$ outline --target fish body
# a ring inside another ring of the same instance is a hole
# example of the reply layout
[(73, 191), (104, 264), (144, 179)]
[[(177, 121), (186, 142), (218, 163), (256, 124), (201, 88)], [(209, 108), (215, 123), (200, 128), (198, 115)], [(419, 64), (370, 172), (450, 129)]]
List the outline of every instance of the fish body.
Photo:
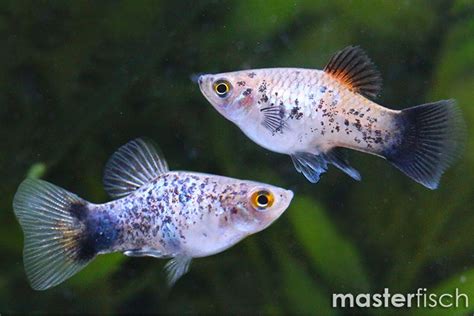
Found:
[[(275, 121), (271, 121), (266, 124), (247, 124), (246, 119), (238, 121), (243, 127), (243, 132), (256, 143), (270, 150), (283, 154), (305, 151), (318, 154), (334, 146), (353, 148), (359, 150), (373, 152), (380, 151), (384, 139), (391, 140), (391, 131), (396, 130), (392, 117), (399, 112), (382, 107), (366, 98), (347, 89), (340, 89), (337, 81), (323, 71), (317, 70), (297, 68), (255, 69), (248, 73), (229, 73), (219, 74), (218, 77), (230, 78), (242, 76), (241, 84), (258, 87), (250, 90), (244, 102), (252, 103), (252, 107), (246, 114), (250, 117), (259, 117), (260, 121), (265, 122), (265, 112), (275, 111)], [(254, 78), (244, 78), (249, 75)]]
[[(234, 214), (240, 212), (239, 208), (251, 208), (248, 202), (248, 196), (252, 196), (252, 191), (265, 190), (269, 186), (249, 181), (240, 181), (230, 178), (206, 174), (181, 171), (175, 172), (171, 171), (161, 175), (151, 182), (124, 198), (103, 204), (89, 206), (89, 212), (97, 214), (98, 222), (103, 222), (104, 216), (109, 216), (114, 225), (114, 246), (108, 247), (107, 251), (126, 251), (132, 249), (148, 248), (161, 253), (162, 257), (173, 257), (178, 253), (193, 257), (203, 257), (218, 253), (230, 247), (257, 229), (265, 229), (275, 218), (273, 213), (270, 218), (266, 218), (262, 212), (259, 223), (239, 223)], [(275, 188), (275, 191), (281, 191), (279, 198), (283, 199), (289, 195), (288, 191)]]
[(463, 121), (459, 111), (452, 100), (441, 101), (399, 111), (384, 107), (372, 101), (381, 89), (381, 76), (365, 53), (359, 47), (349, 47), (334, 55), (324, 70), (297, 68), (274, 68), (239, 71), (201, 76), (198, 81), (203, 94), (219, 113), (237, 125), (249, 138), (266, 149), (291, 156), (297, 170), (302, 173), (312, 182), (317, 182), (329, 163), (333, 164), (355, 179), (360, 180), (360, 174), (349, 165), (339, 148), (348, 148), (383, 157), (416, 181), (431, 189), (436, 188), (442, 173), (455, 159), (462, 147)]
[(27, 274), (34, 289), (46, 289), (60, 283), (81, 269), (97, 255), (120, 251), (129, 256), (150, 256), (160, 258), (172, 258), (166, 266), (169, 284), (173, 284), (183, 274), (187, 272), (191, 259), (216, 254), (234, 245), (245, 237), (264, 229), (280, 216), (287, 208), (293, 196), (291, 191), (256, 182), (200, 173), (181, 171), (169, 171), (166, 164), (151, 143), (138, 139), (121, 147), (107, 164), (104, 179), (106, 191), (117, 200), (102, 204), (90, 203), (75, 195), (45, 181), (28, 179), (21, 184), (14, 200), (14, 209), (25, 234), (24, 263)]

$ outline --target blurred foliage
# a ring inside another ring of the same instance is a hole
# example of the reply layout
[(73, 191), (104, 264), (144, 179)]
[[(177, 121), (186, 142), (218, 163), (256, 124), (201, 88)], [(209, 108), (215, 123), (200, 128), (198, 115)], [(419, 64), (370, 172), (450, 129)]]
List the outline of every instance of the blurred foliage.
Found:
[[(295, 172), (288, 157), (265, 151), (254, 144), (208, 105), (191, 78), (201, 72), (219, 72), (247, 68), (286, 66), (322, 68), (331, 54), (349, 44), (360, 44), (380, 68), (386, 84), (379, 103), (397, 109), (442, 98), (456, 98), (470, 127), (474, 122), (474, 5), (470, 0), (436, 1), (261, 1), (26, 1), (4, 0), (0, 2), (0, 160), (2, 180), (0, 184), (0, 249), (0, 312), (175, 313), (292, 313), (350, 315), (358, 310), (333, 309), (330, 302), (332, 292), (376, 292), (388, 287), (391, 292), (413, 292), (421, 286), (440, 294), (456, 287), (470, 295), (474, 309), (474, 215), (471, 208), (474, 202), (474, 139), (469, 137), (464, 158), (443, 177), (440, 190), (427, 191), (378, 158), (351, 152), (353, 163), (364, 177), (359, 184), (333, 168), (314, 186)], [(102, 256), (68, 282), (45, 292), (31, 291), (22, 266), (22, 234), (10, 208), (14, 192), (24, 176), (42, 177), (96, 203), (108, 201), (101, 185), (102, 169), (109, 155), (125, 142), (143, 134), (159, 143), (173, 169), (185, 169), (256, 180), (291, 188), (297, 193), (293, 204), (282, 218), (266, 230), (215, 256), (194, 261), (191, 271), (171, 290), (166, 288), (162, 271), (163, 261), (150, 258), (127, 258), (119, 254)], [(360, 313), (462, 315), (470, 311), (460, 309), (420, 310), (359, 310)]]

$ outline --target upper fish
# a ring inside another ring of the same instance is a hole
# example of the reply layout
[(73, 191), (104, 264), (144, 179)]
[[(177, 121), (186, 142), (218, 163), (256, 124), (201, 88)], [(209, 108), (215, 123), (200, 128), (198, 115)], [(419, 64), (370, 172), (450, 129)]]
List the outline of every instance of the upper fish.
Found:
[(198, 83), (204, 96), (220, 114), (237, 125), (248, 137), (261, 146), (272, 151), (290, 155), (297, 170), (313, 183), (319, 181), (321, 173), (325, 172), (330, 163), (357, 180), (361, 180), (359, 172), (350, 166), (340, 149), (348, 148), (383, 157), (412, 179), (430, 189), (437, 188), (442, 174), (459, 156), (463, 146), (465, 135), (465, 125), (460, 111), (453, 100), (445, 100), (424, 104), (401, 110), (391, 110), (372, 101), (380, 92), (382, 84), (381, 75), (363, 50), (356, 46), (349, 46), (333, 55), (323, 70), (296, 68), (273, 68), (248, 70), (199, 76)]
[(192, 258), (207, 256), (218, 253), (234, 245), (247, 236), (265, 229), (287, 209), (293, 197), (292, 191), (261, 183), (201, 173), (182, 171), (170, 171), (165, 160), (150, 140), (136, 139), (123, 146), (111, 157), (106, 166), (104, 176), (104, 188), (114, 200), (104, 204), (94, 204), (43, 180), (27, 179), (22, 182), (14, 198), (13, 207), (24, 233), (24, 266), (32, 287), (37, 290), (44, 290), (59, 284), (79, 271), (98, 255), (113, 252), (121, 252), (128, 256), (148, 256), (171, 259), (165, 266), (169, 285), (174, 284), (180, 276), (187, 272)]

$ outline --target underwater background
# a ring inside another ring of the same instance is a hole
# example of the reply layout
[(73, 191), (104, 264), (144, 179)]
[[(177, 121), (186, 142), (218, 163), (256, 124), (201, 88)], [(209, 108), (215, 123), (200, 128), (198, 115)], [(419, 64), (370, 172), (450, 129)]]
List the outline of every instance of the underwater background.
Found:
[[(244, 313), (350, 315), (355, 312), (377, 315), (465, 315), (474, 311), (474, 139), (470, 136), (474, 120), (474, 3), (469, 0), (437, 1), (148, 1), (0, 1), (0, 267), (0, 313)], [(130, 258), (120, 254), (101, 255), (82, 271), (59, 286), (41, 293), (30, 289), (22, 264), (23, 235), (12, 211), (12, 198), (19, 184), (26, 176), (43, 178), (97, 204), (109, 200), (101, 184), (104, 165), (113, 152), (128, 141), (143, 135), (159, 144), (172, 170), (191, 170), (265, 182), (294, 190), (296, 195), (289, 209), (272, 226), (215, 256), (193, 260), (191, 271), (168, 290), (162, 269), (166, 261), (152, 258)], [(467, 122), (468, 138), (464, 155), (456, 165), (445, 173), (437, 190), (431, 191), (412, 181), (381, 158), (350, 151), (351, 164), (361, 172), (362, 182), (356, 182), (332, 166), (317, 184), (312, 184), (295, 171), (289, 156), (272, 153), (251, 142), (235, 125), (221, 117), (203, 97), (193, 79), (198, 74), (250, 68), (291, 66), (322, 69), (332, 54), (348, 45), (360, 45), (379, 68), (385, 82), (377, 102), (392, 109), (400, 109), (435, 100), (456, 98)], [(435, 293), (452, 293), (456, 288), (469, 295), (471, 309), (332, 309), (331, 293), (381, 293), (385, 287), (393, 293), (415, 292), (420, 287)]]

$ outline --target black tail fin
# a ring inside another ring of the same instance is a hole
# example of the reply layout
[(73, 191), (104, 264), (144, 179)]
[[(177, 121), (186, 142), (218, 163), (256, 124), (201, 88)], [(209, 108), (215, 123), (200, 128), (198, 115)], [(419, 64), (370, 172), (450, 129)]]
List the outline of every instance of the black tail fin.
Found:
[(81, 221), (83, 217), (87, 202), (75, 195), (47, 182), (39, 180), (26, 179), (20, 186), (14, 198), (13, 205), (14, 211), (24, 231), (24, 266), (32, 288), (36, 290), (44, 290), (59, 284), (79, 271), (93, 258), (95, 254), (89, 253), (84, 253), (84, 237), (86, 233), (85, 224)]
[(403, 110), (399, 115), (401, 130), (401, 137), (399, 145), (386, 152), (386, 157), (392, 164), (414, 180), (430, 189), (436, 189), (443, 173), (459, 156), (462, 150), (465, 136), (465, 125), (460, 111), (456, 105), (454, 100), (443, 100), (436, 102), (420, 105)]

